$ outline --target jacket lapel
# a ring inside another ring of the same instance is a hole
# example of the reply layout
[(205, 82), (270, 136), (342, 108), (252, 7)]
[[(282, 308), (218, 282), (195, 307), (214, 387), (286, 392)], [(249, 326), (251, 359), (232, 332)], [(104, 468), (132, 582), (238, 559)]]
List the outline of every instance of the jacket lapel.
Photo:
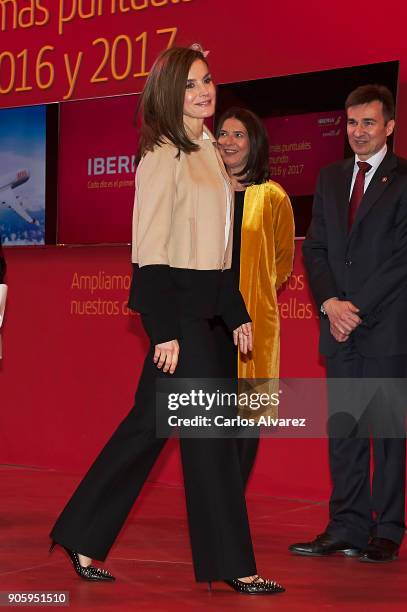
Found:
[(359, 207), (353, 224), (350, 232), (349, 237), (353, 234), (358, 225), (368, 213), (372, 207), (383, 194), (394, 179), (395, 175), (394, 170), (397, 164), (397, 157), (392, 153), (390, 152), (386, 154), (384, 159), (376, 171), (363, 197)]
[(354, 158), (349, 158), (344, 161), (341, 169), (337, 187), (335, 190), (337, 210), (340, 228), (344, 236), (347, 236), (348, 213), (349, 203), (349, 196), (354, 166)]

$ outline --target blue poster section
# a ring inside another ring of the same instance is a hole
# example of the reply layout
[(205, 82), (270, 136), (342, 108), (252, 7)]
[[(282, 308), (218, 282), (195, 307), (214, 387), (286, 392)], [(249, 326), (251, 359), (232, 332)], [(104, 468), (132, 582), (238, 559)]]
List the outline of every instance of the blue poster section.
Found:
[(45, 184), (46, 162), (46, 105), (0, 110), (0, 235), (4, 246), (44, 244), (45, 232)]

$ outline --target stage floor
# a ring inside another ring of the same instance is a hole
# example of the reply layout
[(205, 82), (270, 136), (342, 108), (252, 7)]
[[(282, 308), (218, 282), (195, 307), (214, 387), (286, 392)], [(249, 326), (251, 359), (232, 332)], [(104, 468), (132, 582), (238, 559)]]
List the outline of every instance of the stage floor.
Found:
[(217, 612), (246, 610), (353, 610), (361, 612), (373, 610), (405, 610), (407, 599), (407, 555), (402, 551), (400, 561), (383, 565), (363, 564), (357, 560), (340, 557), (322, 558), (303, 558), (290, 555), (286, 549), (290, 543), (307, 539), (323, 530), (327, 513), (326, 503), (277, 498), (270, 496), (250, 495), (248, 505), (259, 572), (282, 583), (287, 589), (286, 593), (269, 597), (252, 597), (236, 594), (222, 583), (214, 583), (212, 592), (208, 592), (206, 585), (194, 583), (187, 530), (182, 488), (148, 483), (137, 505), (109, 556), (106, 565), (116, 577), (116, 582), (104, 584), (87, 583), (75, 575), (68, 559), (62, 549), (57, 549), (49, 556), (47, 535), (55, 518), (78, 480), (78, 476), (31, 468), (11, 466), (0, 466), (1, 505), (0, 510), (0, 592), (43, 591), (68, 591), (70, 596), (70, 610), (125, 611), (129, 610), (163, 612), (179, 610), (212, 610)]

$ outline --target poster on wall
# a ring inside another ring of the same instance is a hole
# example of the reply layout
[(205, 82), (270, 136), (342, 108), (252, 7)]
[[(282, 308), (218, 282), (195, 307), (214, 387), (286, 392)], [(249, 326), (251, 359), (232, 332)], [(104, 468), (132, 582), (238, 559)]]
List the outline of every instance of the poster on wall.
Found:
[(131, 242), (132, 216), (137, 145), (134, 119), (138, 95), (129, 95), (96, 100), (73, 102), (62, 104), (60, 112), (60, 136), (58, 202), (58, 243), (69, 244), (126, 243)]
[(46, 162), (46, 106), (39, 106), (0, 110), (0, 233), (3, 244), (7, 246), (20, 245), (33, 245), (44, 244), (45, 234), (45, 184)]
[(280, 183), (291, 196), (301, 196), (313, 193), (320, 168), (343, 158), (346, 130), (345, 111), (329, 111), (269, 118), (263, 119), (269, 135), (270, 151), (270, 170), (271, 178)]

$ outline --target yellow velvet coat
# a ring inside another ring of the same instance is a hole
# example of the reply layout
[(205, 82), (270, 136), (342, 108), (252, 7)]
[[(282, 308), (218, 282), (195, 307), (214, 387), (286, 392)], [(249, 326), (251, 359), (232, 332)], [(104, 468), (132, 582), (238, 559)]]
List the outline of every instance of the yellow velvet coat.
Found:
[(240, 289), (253, 323), (254, 339), (254, 347), (250, 356), (242, 356), (239, 351), (238, 372), (239, 378), (279, 378), (280, 342), (280, 325), (277, 298), (277, 290), (288, 277), (292, 270), (294, 251), (294, 222), (292, 208), (288, 195), (280, 185), (272, 180), (262, 184), (248, 187), (245, 194), (242, 226), (240, 264)]

